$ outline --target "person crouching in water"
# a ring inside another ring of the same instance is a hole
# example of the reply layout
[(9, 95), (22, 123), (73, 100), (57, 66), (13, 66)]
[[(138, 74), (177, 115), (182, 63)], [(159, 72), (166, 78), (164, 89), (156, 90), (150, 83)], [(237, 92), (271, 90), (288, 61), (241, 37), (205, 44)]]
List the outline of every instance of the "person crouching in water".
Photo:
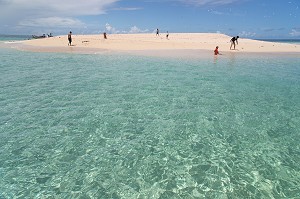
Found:
[[(233, 37), (230, 41), (231, 43), (230, 49), (231, 51), (233, 45), (234, 49), (235, 51), (235, 48), (236, 44), (238, 45), (238, 40), (239, 36), (235, 36), (237, 37)], [(236, 43), (235, 43), (235, 42), (236, 42)]]
[(214, 55), (219, 55), (220, 54), (218, 49), (219, 47), (217, 45), (214, 51)]

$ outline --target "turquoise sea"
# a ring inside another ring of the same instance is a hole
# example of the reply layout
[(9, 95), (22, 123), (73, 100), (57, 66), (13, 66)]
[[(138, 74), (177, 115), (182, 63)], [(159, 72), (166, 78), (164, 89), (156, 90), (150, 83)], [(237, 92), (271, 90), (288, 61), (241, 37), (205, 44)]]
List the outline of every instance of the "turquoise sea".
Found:
[(284, 43), (296, 44), (300, 44), (300, 39), (258, 39), (258, 40), (271, 42)]
[(1, 35), (0, 33), (0, 42), (11, 41), (16, 41), (27, 40), (32, 38), (32, 36), (28, 35)]
[(0, 52), (0, 191), (0, 198), (70, 198), (87, 199), (91, 198), (116, 199), (190, 199), (195, 198), (240, 199), (261, 198), (265, 199), (300, 198), (300, 57), (279, 55), (255, 56), (246, 57), (237, 55), (196, 59), (162, 58), (115, 54), (32, 53), (1, 47)]

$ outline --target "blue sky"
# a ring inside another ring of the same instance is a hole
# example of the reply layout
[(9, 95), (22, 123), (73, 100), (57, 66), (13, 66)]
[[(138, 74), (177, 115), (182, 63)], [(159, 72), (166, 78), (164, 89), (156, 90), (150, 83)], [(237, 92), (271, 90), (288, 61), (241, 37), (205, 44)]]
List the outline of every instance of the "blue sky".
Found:
[(0, 34), (35, 34), (52, 33), (55, 35), (65, 34), (72, 29), (74, 34), (96, 34), (104, 32), (111, 33), (152, 33), (157, 27), (162, 32), (217, 32), (229, 35), (237, 35), (248, 38), (300, 38), (300, 0), (138, 0), (62, 0), (41, 1), (35, 0), (0, 0)]

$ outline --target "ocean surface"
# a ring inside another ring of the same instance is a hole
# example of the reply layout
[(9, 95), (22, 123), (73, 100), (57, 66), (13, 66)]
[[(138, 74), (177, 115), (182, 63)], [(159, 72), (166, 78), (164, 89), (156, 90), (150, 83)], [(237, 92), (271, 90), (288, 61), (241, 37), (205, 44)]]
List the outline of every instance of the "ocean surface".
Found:
[(298, 44), (300, 44), (300, 39), (258, 39), (258, 40), (270, 42), (283, 43)]
[(197, 59), (161, 58), (112, 54), (89, 55), (66, 53), (40, 53), (26, 52), (1, 47), (0, 55), (0, 198), (63, 198), (164, 199), (215, 198), (219, 199), (272, 198), (300, 198), (300, 56), (268, 56), (254, 57), (224, 56)]
[(28, 35), (0, 35), (0, 42), (11, 41), (16, 41), (27, 40), (32, 38), (32, 36)]

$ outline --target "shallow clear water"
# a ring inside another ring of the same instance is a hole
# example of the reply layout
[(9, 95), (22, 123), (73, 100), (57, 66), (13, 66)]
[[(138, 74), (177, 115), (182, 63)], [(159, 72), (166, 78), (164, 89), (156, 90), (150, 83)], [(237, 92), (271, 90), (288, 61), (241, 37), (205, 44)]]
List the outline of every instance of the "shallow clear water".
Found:
[(0, 42), (7, 41), (14, 41), (27, 40), (32, 38), (32, 36), (28, 35), (0, 35)]
[(271, 42), (286, 43), (296, 44), (300, 44), (300, 39), (257, 39), (259, 40)]
[(245, 58), (221, 56), (217, 59), (187, 60), (114, 55), (87, 55), (23, 52), (0, 48), (0, 87), (0, 198), (179, 198), (300, 198), (300, 69), (300, 58), (262, 58)]

